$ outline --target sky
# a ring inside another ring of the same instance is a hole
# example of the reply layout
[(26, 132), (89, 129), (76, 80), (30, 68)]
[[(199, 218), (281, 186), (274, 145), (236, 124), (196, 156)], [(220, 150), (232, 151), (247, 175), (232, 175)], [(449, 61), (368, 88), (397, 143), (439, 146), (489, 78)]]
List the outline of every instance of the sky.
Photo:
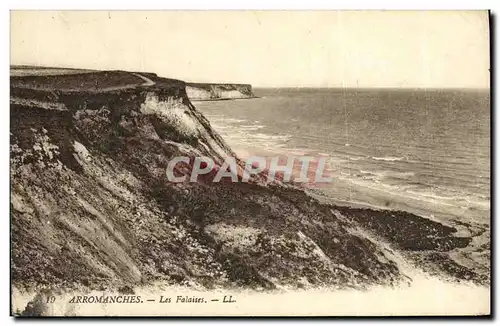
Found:
[(217, 82), (248, 83), (256, 87), (356, 87), (489, 88), (489, 24), (487, 11), (216, 11), (11, 11), (11, 64), (19, 64), (96, 69), (116, 69), (143, 72), (154, 72), (161, 76), (196, 82)]

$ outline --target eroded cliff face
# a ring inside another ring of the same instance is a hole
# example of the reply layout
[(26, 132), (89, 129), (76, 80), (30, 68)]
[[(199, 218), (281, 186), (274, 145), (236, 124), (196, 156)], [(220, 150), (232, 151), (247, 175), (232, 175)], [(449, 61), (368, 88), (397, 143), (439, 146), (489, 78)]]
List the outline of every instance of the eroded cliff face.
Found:
[[(63, 82), (65, 87), (39, 76), (28, 82), (13, 81), (11, 87), (11, 207), (12, 233), (12, 281), (20, 289), (55, 288), (111, 288), (127, 285), (132, 287), (157, 281), (172, 284), (210, 288), (239, 286), (257, 289), (265, 289), (325, 286), (343, 288), (350, 287), (361, 288), (371, 284), (394, 284), (408, 279), (399, 268), (394, 252), (364, 229), (357, 221), (366, 211), (357, 212), (320, 204), (298, 189), (279, 184), (263, 186), (256, 179), (249, 183), (204, 183), (170, 183), (165, 172), (169, 160), (175, 156), (209, 156), (220, 163), (226, 155), (234, 154), (189, 101), (184, 82), (160, 78), (153, 74), (139, 74), (139, 80), (129, 81), (120, 86), (87, 88), (85, 78), (96, 78), (101, 85), (114, 84), (106, 79), (114, 74), (107, 72), (102, 74), (74, 75)], [(452, 239), (454, 230), (446, 229), (438, 234), (429, 234), (428, 242), (443, 238)], [(466, 246), (468, 239), (456, 242), (454, 246)], [(188, 169), (179, 168), (177, 172), (188, 175)]]
[(192, 83), (186, 83), (186, 91), (189, 98), (194, 101), (205, 100), (237, 99), (252, 98), (256, 96), (253, 94), (251, 85), (245, 84), (214, 84)]

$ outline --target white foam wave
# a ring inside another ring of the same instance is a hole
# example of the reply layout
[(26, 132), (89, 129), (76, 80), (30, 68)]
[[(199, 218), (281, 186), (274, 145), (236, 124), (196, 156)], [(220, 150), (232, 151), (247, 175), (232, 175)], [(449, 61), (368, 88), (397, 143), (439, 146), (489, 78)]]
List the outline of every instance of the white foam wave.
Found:
[(246, 122), (249, 120), (243, 119), (232, 118), (215, 114), (204, 114), (204, 115), (211, 123), (222, 124), (226, 124), (239, 123)]
[(364, 174), (376, 176), (380, 178), (385, 178), (389, 177), (392, 178), (407, 179), (412, 177), (415, 176), (415, 172), (409, 171), (402, 172), (398, 171), (392, 171), (388, 170), (376, 171), (360, 170), (359, 173)]
[(388, 156), (390, 157), (372, 157), (373, 160), (382, 161), (401, 161), (405, 159), (404, 157), (392, 157)]
[(238, 127), (241, 129), (247, 131), (253, 131), (258, 130), (264, 128), (264, 126), (262, 125), (242, 125)]

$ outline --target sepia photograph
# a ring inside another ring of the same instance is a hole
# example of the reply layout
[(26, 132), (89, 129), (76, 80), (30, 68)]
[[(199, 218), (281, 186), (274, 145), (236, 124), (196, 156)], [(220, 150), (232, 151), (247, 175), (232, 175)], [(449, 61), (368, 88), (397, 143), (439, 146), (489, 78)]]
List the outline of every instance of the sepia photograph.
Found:
[(10, 315), (16, 317), (194, 317), (271, 317), (490, 316), (491, 258), (491, 178), (490, 13), (485, 10), (412, 11), (370, 10), (205, 10), (97, 11), (11, 10), (10, 15)]

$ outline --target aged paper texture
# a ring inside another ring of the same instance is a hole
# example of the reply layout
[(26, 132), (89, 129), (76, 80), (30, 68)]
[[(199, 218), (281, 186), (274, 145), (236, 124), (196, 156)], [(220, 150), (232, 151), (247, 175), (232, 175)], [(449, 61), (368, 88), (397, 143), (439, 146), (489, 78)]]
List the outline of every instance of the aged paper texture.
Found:
[(489, 15), (483, 11), (11, 11), (10, 126), (12, 316), (351, 316), (490, 315), (490, 112)]

